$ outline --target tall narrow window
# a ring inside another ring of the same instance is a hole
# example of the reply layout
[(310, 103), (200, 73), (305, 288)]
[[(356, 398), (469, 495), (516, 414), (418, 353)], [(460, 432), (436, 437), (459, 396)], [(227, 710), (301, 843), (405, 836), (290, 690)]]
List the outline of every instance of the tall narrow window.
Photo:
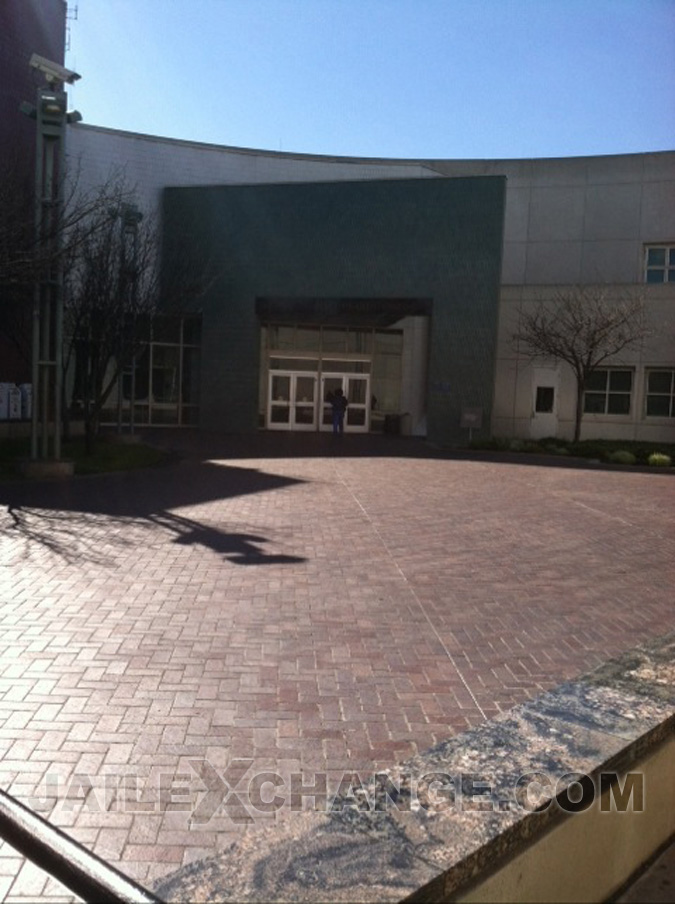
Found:
[(675, 370), (671, 369), (647, 370), (646, 413), (647, 417), (675, 417)]
[(554, 409), (554, 401), (555, 391), (554, 387), (544, 386), (536, 386), (535, 413), (552, 413)]

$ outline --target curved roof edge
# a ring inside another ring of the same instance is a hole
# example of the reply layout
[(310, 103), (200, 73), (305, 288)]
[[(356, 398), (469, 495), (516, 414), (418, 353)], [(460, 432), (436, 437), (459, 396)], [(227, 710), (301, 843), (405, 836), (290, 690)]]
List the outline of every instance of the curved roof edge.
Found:
[(98, 132), (146, 141), (215, 151), (224, 151), (235, 154), (258, 156), (286, 159), (363, 164), (388, 164), (432, 167), (439, 164), (449, 164), (484, 165), (492, 163), (514, 163), (597, 160), (602, 159), (622, 159), (651, 156), (675, 155), (675, 149), (669, 150), (629, 152), (624, 153), (551, 157), (442, 158), (438, 157), (421, 158), (372, 157), (305, 153), (301, 152), (279, 151), (226, 145), (140, 133), (85, 123), (77, 123), (70, 127), (78, 130)]

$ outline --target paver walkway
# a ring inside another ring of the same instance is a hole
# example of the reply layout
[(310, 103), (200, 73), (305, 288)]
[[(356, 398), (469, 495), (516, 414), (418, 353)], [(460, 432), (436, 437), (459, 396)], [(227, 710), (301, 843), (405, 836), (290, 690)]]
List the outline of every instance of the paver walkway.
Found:
[[(293, 818), (287, 792), (298, 783), (334, 786), (346, 770), (369, 775), (584, 671), (643, 640), (675, 629), (675, 478), (671, 475), (454, 459), (407, 438), (260, 436), (250, 440), (202, 439), (171, 433), (188, 457), (162, 469), (40, 485), (0, 484), (0, 784), (134, 878), (146, 884), (194, 859), (220, 849), (264, 820)], [(0, 900), (70, 898), (5, 845), (0, 848)], [(278, 773), (277, 786), (256, 784), (258, 809), (222, 795), (224, 786), (264, 772)], [(203, 801), (226, 802), (208, 822)], [(189, 818), (201, 800), (201, 821)], [(285, 804), (265, 806), (276, 794)]]

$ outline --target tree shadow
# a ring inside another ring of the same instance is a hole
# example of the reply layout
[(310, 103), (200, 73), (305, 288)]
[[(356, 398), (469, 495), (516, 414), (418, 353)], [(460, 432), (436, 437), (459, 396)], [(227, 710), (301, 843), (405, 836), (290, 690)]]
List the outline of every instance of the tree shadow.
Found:
[[(261, 546), (272, 541), (266, 536), (201, 523), (197, 513), (192, 518), (190, 510), (208, 503), (244, 495), (288, 488), (303, 481), (266, 473), (256, 469), (221, 465), (210, 462), (185, 462), (160, 468), (79, 478), (66, 481), (0, 484), (0, 503), (6, 510), (0, 521), (0, 558), (4, 565), (17, 564), (40, 555), (47, 551), (71, 563), (86, 561), (103, 565), (112, 563), (120, 549), (141, 543), (146, 547), (165, 542), (166, 533), (174, 535), (174, 542), (183, 545), (200, 545), (239, 565), (290, 564), (306, 561), (302, 557), (265, 551)], [(185, 509), (186, 513), (177, 514), (175, 509)]]
[(303, 562), (305, 558), (284, 554), (270, 554), (261, 549), (259, 545), (269, 542), (268, 538), (257, 535), (241, 533), (227, 533), (205, 526), (198, 522), (169, 513), (164, 512), (152, 517), (153, 522), (177, 533), (173, 542), (182, 545), (200, 545), (210, 549), (232, 562), (241, 565), (274, 564), (289, 564)]

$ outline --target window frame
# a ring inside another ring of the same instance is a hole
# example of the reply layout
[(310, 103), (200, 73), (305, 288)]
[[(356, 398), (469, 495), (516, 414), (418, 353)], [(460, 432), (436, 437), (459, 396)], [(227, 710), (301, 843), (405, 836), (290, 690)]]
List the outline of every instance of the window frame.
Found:
[[(645, 369), (644, 396), (644, 418), (667, 419), (675, 418), (675, 368), (666, 366), (662, 367), (649, 367)], [(650, 375), (656, 373), (666, 373), (670, 374), (670, 388), (669, 392), (650, 392), (649, 387), (649, 381)], [(669, 400), (669, 414), (649, 414), (649, 397), (666, 398)]]
[[(667, 243), (649, 244), (644, 246), (643, 271), (643, 280), (645, 284), (652, 285), (675, 285), (675, 243)], [(664, 251), (664, 260), (662, 264), (650, 264), (650, 253), (657, 251)], [(650, 278), (650, 275), (661, 274), (661, 279)]]
[[(636, 383), (635, 376), (635, 368), (618, 366), (614, 367), (599, 367), (593, 371), (590, 379), (601, 373), (606, 375), (604, 390), (593, 388), (589, 389), (588, 385), (584, 390), (582, 404), (582, 412), (584, 416), (590, 415), (604, 417), (631, 417), (633, 406), (633, 396)], [(630, 375), (630, 390), (612, 389), (611, 378), (612, 373), (626, 373)], [(612, 396), (628, 397), (628, 410), (617, 412), (608, 410), (610, 406), (610, 400)], [(589, 395), (597, 396), (604, 395), (604, 405), (602, 411), (587, 409), (587, 399)]]

